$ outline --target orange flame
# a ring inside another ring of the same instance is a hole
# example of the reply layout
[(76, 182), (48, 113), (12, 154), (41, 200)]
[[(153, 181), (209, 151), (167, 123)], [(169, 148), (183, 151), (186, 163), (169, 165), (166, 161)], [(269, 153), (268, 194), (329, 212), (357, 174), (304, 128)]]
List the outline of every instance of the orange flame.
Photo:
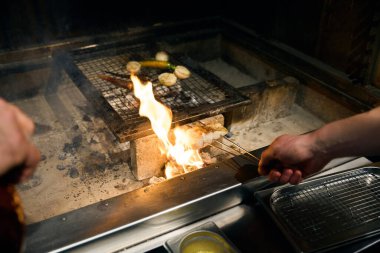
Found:
[(153, 131), (163, 143), (165, 150), (162, 150), (166, 155), (169, 161), (165, 166), (165, 174), (168, 179), (178, 174), (178, 166), (182, 168), (184, 173), (192, 170), (202, 168), (204, 163), (198, 151), (191, 148), (187, 143), (191, 143), (190, 136), (186, 134), (186, 132), (179, 128), (175, 128), (174, 131), (175, 142), (173, 145), (169, 139), (169, 133), (172, 121), (172, 113), (170, 109), (156, 100), (153, 93), (152, 82), (147, 82), (144, 86), (135, 75), (131, 75), (131, 79), (133, 83), (134, 94), (140, 101), (139, 115), (146, 117), (150, 120)]

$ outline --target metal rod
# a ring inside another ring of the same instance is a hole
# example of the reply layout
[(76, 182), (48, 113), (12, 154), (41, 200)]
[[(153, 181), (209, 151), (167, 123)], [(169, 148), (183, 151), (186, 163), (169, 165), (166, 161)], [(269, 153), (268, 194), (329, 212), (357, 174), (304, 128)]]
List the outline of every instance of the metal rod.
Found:
[[(127, 78), (125, 79), (131, 80), (130, 77), (130, 75), (126, 74), (122, 74), (106, 70), (104, 70), (104, 72), (110, 75), (122, 78)], [(152, 80), (149, 76), (143, 75), (139, 75), (139, 77), (142, 81), (146, 82), (147, 81), (154, 82), (158, 81), (158, 78), (153, 78)]]
[[(209, 145), (211, 146), (221, 150), (234, 156), (236, 156), (236, 154), (229, 151), (220, 147), (210, 144)], [(257, 161), (252, 159), (250, 158), (252, 157), (244, 156), (245, 155), (238, 152), (238, 151), (234, 150), (235, 151), (239, 153), (237, 154), (242, 155), (242, 158), (247, 160), (251, 162), (257, 163)], [(221, 143), (217, 141), (215, 141), (218, 143)]]
[(247, 151), (243, 149), (246, 152), (244, 153), (243, 153), (231, 147), (224, 143), (217, 140), (214, 142), (216, 142), (229, 148), (237, 152), (241, 155), (247, 155), (252, 158), (256, 160), (254, 161), (257, 162), (260, 160), (258, 158), (251, 154)]
[[(250, 153), (249, 152), (249, 151), (245, 149), (236, 143), (228, 139), (227, 137), (223, 136), (224, 139), (228, 141), (236, 147), (237, 147), (245, 152), (246, 153), (241, 153), (241, 152), (234, 149), (236, 151), (240, 153), (238, 154), (246, 154), (253, 158), (258, 162), (261, 160), (252, 154)], [(232, 149), (231, 147), (221, 142), (216, 140), (215, 142), (220, 143), (218, 144), (224, 145)], [(207, 125), (201, 121), (201, 120), (199, 122), (203, 125)]]
[(236, 143), (228, 139), (227, 137), (223, 136), (225, 140), (229, 141), (230, 143), (244, 151), (245, 151), (246, 154), (252, 157), (258, 161), (259, 161), (261, 160), (252, 154), (247, 150), (242, 147)]

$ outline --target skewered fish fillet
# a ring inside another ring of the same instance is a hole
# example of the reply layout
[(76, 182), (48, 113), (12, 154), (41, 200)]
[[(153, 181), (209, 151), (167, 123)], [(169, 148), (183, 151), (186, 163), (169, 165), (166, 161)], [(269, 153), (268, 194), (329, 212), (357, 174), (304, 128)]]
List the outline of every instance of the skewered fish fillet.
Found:
[(188, 137), (184, 142), (185, 142), (187, 146), (191, 147), (193, 149), (200, 149), (209, 145), (214, 142), (214, 141), (227, 134), (229, 132), (228, 131), (223, 125), (218, 122), (210, 124), (204, 125), (187, 126), (189, 125), (183, 126), (181, 126), (180, 129), (185, 132), (185, 136), (189, 136)]

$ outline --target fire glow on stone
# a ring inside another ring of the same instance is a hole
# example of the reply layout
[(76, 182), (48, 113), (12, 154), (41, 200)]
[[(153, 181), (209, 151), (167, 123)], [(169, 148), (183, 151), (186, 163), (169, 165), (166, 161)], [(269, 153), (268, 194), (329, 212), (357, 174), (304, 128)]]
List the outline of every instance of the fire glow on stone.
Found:
[(172, 111), (167, 107), (156, 100), (153, 93), (152, 83), (148, 82), (143, 85), (136, 75), (131, 75), (131, 79), (133, 83), (134, 94), (140, 101), (139, 112), (140, 116), (146, 117), (150, 120), (152, 128), (154, 132), (162, 142), (164, 147), (161, 152), (166, 155), (168, 161), (165, 166), (165, 174), (168, 179), (178, 174), (178, 170), (182, 169), (184, 173), (192, 170), (202, 168), (204, 163), (199, 153), (199, 150), (194, 150), (190, 145), (192, 137), (188, 135), (180, 128), (176, 127), (174, 130), (174, 143), (171, 142), (169, 138), (170, 129), (172, 122)]

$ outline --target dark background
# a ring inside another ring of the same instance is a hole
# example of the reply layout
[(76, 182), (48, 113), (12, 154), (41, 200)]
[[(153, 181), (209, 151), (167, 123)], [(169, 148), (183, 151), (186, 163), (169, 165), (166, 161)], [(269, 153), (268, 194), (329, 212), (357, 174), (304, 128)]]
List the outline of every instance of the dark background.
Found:
[(56, 42), (76, 37), (97, 35), (113, 32), (122, 32), (138, 26), (149, 27), (156, 23), (175, 22), (217, 16), (236, 21), (252, 29), (261, 36), (281, 42), (315, 58), (319, 59), (357, 79), (362, 82), (368, 70), (368, 65), (371, 60), (378, 23), (377, 12), (377, 0), (258, 0), (244, 1), (240, 0), (219, 2), (189, 1), (126, 1), (70, 0), (64, 1), (42, 0), (6, 0), (1, 2), (0, 11), (0, 50), (11, 50)]

